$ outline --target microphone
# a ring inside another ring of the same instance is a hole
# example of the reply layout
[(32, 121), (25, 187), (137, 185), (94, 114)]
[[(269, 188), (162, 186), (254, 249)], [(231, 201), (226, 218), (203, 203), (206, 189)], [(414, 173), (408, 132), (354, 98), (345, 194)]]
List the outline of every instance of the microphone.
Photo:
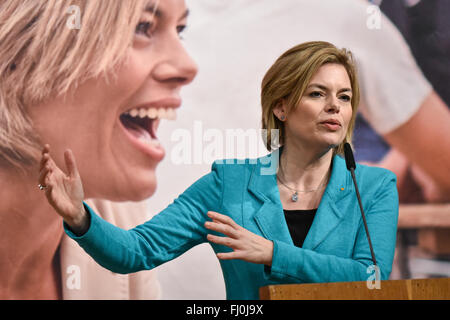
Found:
[(364, 223), (365, 231), (367, 236), (373, 262), (376, 267), (378, 265), (377, 264), (374, 252), (372, 245), (370, 236), (365, 216), (360, 196), (356, 181), (354, 170), (356, 170), (356, 166), (353, 154), (352, 149), (349, 143), (345, 143), (344, 146), (344, 151), (346, 164), (347, 168), (351, 173), (352, 179), (354, 183), (357, 197), (362, 217)]

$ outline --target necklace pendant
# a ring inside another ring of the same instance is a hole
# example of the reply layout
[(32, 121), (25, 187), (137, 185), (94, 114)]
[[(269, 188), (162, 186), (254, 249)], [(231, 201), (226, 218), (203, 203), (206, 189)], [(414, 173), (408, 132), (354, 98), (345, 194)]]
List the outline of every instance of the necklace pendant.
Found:
[(298, 194), (296, 191), (292, 196), (292, 198), (291, 198), (293, 202), (297, 202), (298, 200)]

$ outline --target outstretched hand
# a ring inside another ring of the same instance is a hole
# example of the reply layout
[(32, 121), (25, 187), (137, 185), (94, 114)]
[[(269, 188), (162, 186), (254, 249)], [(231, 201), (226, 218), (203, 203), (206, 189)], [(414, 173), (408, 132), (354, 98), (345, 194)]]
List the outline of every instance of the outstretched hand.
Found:
[(67, 171), (66, 175), (55, 163), (50, 154), (50, 145), (45, 145), (42, 154), (40, 166), (39, 184), (44, 191), (48, 201), (69, 226), (78, 234), (84, 233), (88, 227), (88, 218), (83, 206), (84, 194), (83, 187), (74, 156), (71, 150), (66, 150), (64, 154), (64, 158)]

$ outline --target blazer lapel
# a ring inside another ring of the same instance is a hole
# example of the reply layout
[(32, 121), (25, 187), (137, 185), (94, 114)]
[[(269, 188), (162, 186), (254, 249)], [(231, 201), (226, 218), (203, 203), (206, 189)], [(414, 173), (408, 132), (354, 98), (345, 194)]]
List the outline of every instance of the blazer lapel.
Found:
[(318, 247), (338, 225), (342, 220), (345, 214), (345, 203), (350, 195), (354, 193), (354, 190), (350, 172), (346, 169), (345, 160), (339, 156), (335, 155), (333, 158), (332, 171), (330, 180), (320, 202), (317, 212), (312, 225), (303, 244), (303, 248), (312, 250)]
[(257, 199), (261, 201), (261, 206), (254, 215), (253, 219), (263, 235), (268, 239), (273, 240), (279, 240), (288, 243), (293, 244), (285, 219), (278, 188), (276, 180), (276, 170), (278, 166), (279, 154), (279, 149), (264, 157), (258, 159), (257, 165), (255, 165), (251, 174), (248, 189)]
[[(278, 166), (279, 154), (277, 150), (266, 156), (258, 159), (258, 163), (254, 167), (250, 177), (248, 189), (257, 199), (261, 201), (261, 207), (256, 212), (253, 217), (258, 227), (264, 236), (269, 239), (282, 241), (286, 243), (293, 244), (285, 219), (282, 205), (276, 179), (276, 168)], [(343, 217), (344, 212), (340, 209), (345, 198), (353, 192), (352, 180), (350, 174), (346, 168), (345, 160), (338, 156), (333, 156), (332, 169), (330, 180), (322, 198), (312, 225), (302, 247), (308, 249), (313, 249), (317, 247), (339, 223)], [(270, 171), (269, 167), (275, 169)]]

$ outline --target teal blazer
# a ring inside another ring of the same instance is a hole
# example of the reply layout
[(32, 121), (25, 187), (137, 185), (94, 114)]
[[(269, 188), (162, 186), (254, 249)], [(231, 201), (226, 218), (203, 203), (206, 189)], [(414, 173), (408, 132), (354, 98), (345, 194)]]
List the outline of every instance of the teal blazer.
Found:
[[(123, 230), (103, 220), (85, 204), (90, 217), (90, 227), (84, 235), (78, 237), (64, 224), (65, 232), (102, 266), (116, 273), (130, 273), (153, 268), (177, 257), (196, 245), (207, 242), (206, 235), (211, 232), (203, 226), (208, 219), (206, 211), (215, 211), (229, 216), (237, 223), (250, 231), (273, 241), (274, 246), (272, 267), (236, 260), (220, 260), (226, 288), (227, 299), (259, 299), (259, 287), (280, 283), (306, 283), (352, 281), (366, 281), (375, 273), (367, 267), (372, 266), (371, 255), (352, 179), (343, 158), (337, 155), (333, 156), (331, 177), (322, 198), (315, 217), (302, 247), (294, 247), (284, 216), (275, 174), (279, 156), (279, 149), (266, 156), (255, 159), (217, 161), (213, 163), (211, 172), (200, 178), (161, 212), (145, 223), (130, 230)], [(398, 197), (395, 174), (385, 169), (358, 164), (355, 173), (377, 262), (381, 272), (381, 280), (389, 279), (394, 255), (398, 214)], [(232, 251), (227, 247), (210, 243), (215, 252)]]

